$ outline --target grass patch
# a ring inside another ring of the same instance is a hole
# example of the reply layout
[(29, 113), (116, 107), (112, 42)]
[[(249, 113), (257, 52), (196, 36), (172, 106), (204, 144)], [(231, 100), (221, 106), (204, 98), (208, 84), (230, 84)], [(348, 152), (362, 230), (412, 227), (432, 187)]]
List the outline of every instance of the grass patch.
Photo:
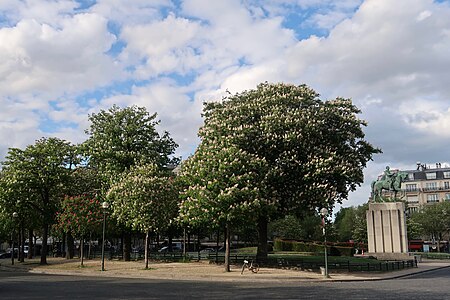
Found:
[(233, 250), (232, 249), (232, 253), (243, 254), (256, 254), (257, 252), (257, 247), (243, 247), (245, 248), (240, 248)]
[[(304, 255), (300, 253), (277, 253), (273, 254), (269, 254), (269, 258), (278, 259), (284, 259), (301, 260), (305, 262), (315, 263), (319, 263), (324, 261), (324, 255), (315, 255), (307, 254), (309, 255)], [(380, 263), (380, 261), (374, 258), (370, 258), (342, 256), (328, 256), (328, 263), (346, 263), (348, 262), (353, 263)]]

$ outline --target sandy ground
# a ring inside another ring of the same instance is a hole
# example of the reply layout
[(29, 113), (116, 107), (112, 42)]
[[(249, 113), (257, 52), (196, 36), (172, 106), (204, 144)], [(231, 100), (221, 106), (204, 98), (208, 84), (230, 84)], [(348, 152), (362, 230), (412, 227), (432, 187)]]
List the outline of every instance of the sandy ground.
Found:
[(419, 264), (419, 268), (412, 268), (399, 271), (382, 273), (376, 272), (332, 273), (328, 279), (318, 272), (269, 268), (260, 268), (259, 272), (255, 274), (247, 270), (241, 275), (241, 266), (231, 266), (231, 272), (225, 272), (223, 265), (211, 264), (207, 262), (189, 262), (185, 263), (175, 262), (150, 262), (149, 269), (145, 270), (145, 263), (143, 260), (126, 262), (117, 260), (105, 260), (105, 271), (101, 271), (101, 260), (85, 260), (82, 268), (79, 259), (68, 260), (61, 258), (48, 258), (48, 265), (41, 266), (38, 259), (27, 260), (23, 263), (16, 262), (14, 266), (11, 265), (11, 261), (7, 259), (0, 260), (0, 269), (7, 270), (16, 269), (36, 273), (46, 273), (68, 275), (76, 275), (110, 277), (186, 280), (219, 281), (311, 281), (334, 280), (366, 280), (381, 279), (430, 270), (434, 268), (450, 267), (450, 262), (431, 262)]
[(79, 259), (68, 260), (61, 258), (48, 258), (48, 265), (43, 266), (39, 265), (39, 259), (26, 260), (23, 264), (16, 261), (15, 266), (11, 266), (11, 261), (2, 261), (1, 266), (8, 268), (13, 268), (36, 273), (68, 274), (92, 276), (108, 276), (134, 278), (168, 279), (187, 280), (238, 280), (242, 281), (251, 280), (303, 280), (320, 279), (324, 277), (319, 273), (304, 271), (263, 268), (257, 273), (253, 273), (246, 269), (241, 276), (241, 266), (231, 266), (231, 272), (226, 272), (223, 265), (211, 264), (207, 262), (189, 262), (185, 263), (177, 262), (149, 262), (149, 269), (145, 270), (145, 263), (143, 260), (126, 262), (117, 260), (105, 260), (105, 271), (101, 271), (101, 260), (84, 260), (84, 266), (81, 268)]

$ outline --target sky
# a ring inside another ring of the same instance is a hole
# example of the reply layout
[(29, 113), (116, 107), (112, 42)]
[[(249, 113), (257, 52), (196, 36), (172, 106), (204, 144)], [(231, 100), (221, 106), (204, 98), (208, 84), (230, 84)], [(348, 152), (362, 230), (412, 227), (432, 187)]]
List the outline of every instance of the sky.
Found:
[(376, 155), (364, 171), (366, 181), (342, 205), (346, 207), (366, 203), (370, 193), (370, 184), (385, 168), (414, 169), (417, 162), (450, 164), (450, 1), (411, 0), (194, 0), (0, 0), (0, 160), (4, 160), (9, 147), (24, 148), (42, 137), (55, 136), (78, 144), (87, 138), (85, 131), (89, 126), (88, 115), (115, 105), (123, 106), (138, 105), (158, 114), (161, 130), (167, 130), (179, 145), (176, 154), (185, 158), (194, 151), (199, 142), (197, 132), (202, 123), (201, 113), (204, 101), (219, 101), (227, 92), (236, 93), (253, 88), (265, 81), (308, 85), (318, 92), (323, 100), (339, 97), (350, 98), (361, 111), (360, 118), (367, 121), (366, 139), (384, 152)]

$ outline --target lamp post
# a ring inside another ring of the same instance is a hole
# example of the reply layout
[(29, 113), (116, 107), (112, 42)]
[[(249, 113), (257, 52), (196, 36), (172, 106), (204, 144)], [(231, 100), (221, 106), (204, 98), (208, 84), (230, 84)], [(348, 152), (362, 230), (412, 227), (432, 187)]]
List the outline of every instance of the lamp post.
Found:
[(328, 267), (327, 250), (326, 231), (326, 217), (328, 214), (328, 209), (324, 208), (323, 207), (320, 211), (320, 212), (322, 216), (323, 236), (324, 236), (324, 248), (325, 268), (324, 277), (327, 278), (329, 277), (328, 272)]
[(11, 237), (12, 250), (11, 251), (11, 262), (13, 266), (14, 264), (14, 253), (15, 255), (14, 246), (14, 235), (15, 219), (17, 219), (18, 215), (18, 213), (17, 212), (13, 212), (12, 216), (13, 218), (12, 230)]
[(105, 201), (105, 202), (102, 203), (103, 213), (103, 225), (102, 244), (102, 248), (101, 261), (102, 259), (101, 266), (101, 271), (105, 271), (104, 266), (104, 256), (105, 238), (106, 220), (106, 212), (109, 206), (109, 203)]

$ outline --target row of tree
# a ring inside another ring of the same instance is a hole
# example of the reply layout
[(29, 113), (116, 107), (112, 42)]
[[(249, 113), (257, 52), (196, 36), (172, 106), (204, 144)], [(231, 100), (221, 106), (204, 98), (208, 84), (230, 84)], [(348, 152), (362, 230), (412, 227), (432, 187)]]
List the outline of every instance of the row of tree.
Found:
[[(132, 229), (146, 233), (147, 239), (151, 232), (171, 232), (176, 226), (193, 231), (205, 227), (211, 230), (223, 230), (227, 238), (225, 254), (228, 258), (232, 232), (251, 225), (257, 229), (258, 239), (257, 259), (267, 259), (267, 234), (269, 221), (291, 215), (301, 219), (316, 215), (319, 209), (325, 207), (331, 211), (336, 203), (340, 203), (363, 182), (363, 170), (373, 154), (381, 152), (364, 139), (365, 122), (357, 117), (359, 111), (349, 99), (320, 100), (317, 93), (305, 85), (272, 84), (262, 83), (255, 89), (229, 96), (219, 101), (204, 104), (204, 124), (199, 132), (201, 142), (194, 154), (183, 162), (177, 176), (170, 170), (180, 162), (173, 155), (177, 146), (168, 133), (158, 134), (156, 116), (139, 107), (120, 108), (116, 106), (88, 117), (91, 123), (86, 141), (78, 146), (56, 138), (43, 138), (23, 150), (14, 148), (9, 150), (0, 175), (0, 204), (3, 220), (9, 220), (13, 211), (18, 212), (22, 220), (31, 220), (23, 225), (32, 230), (41, 227), (43, 244), (41, 263), (46, 264), (46, 244), (49, 228), (53, 223), (68, 236), (75, 234), (81, 236), (99, 225), (101, 214), (99, 203), (106, 200), (111, 204), (112, 215), (123, 232), (128, 232)], [(229, 270), (228, 259), (224, 267)]]

